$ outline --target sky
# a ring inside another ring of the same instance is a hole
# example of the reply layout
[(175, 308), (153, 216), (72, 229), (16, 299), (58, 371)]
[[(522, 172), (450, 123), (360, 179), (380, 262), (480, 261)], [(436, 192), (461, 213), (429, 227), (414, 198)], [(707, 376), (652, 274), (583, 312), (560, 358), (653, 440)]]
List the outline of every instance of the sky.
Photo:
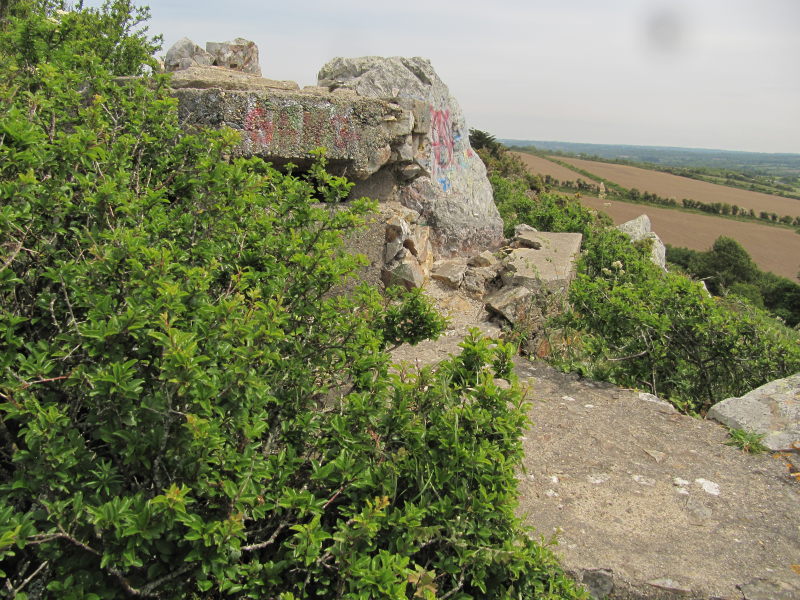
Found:
[(200, 45), (242, 37), (255, 41), (259, 48), (263, 76), (296, 81), (301, 85), (315, 85), (317, 71), (334, 56), (421, 56), (429, 59), (463, 109), (469, 126), (484, 130), (502, 139), (528, 139), (596, 143), (674, 146), (769, 152), (800, 152), (800, 0), (408, 0), (389, 2), (374, 0), (260, 0), (193, 1), (151, 0), (150, 32), (164, 34), (164, 52), (184, 35)]

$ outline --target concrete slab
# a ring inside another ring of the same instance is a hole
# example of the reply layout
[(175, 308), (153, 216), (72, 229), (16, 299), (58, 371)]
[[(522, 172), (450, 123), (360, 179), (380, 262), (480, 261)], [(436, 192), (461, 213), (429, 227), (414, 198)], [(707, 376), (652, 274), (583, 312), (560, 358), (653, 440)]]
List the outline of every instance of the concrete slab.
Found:
[(505, 286), (524, 286), (534, 290), (544, 287), (551, 289), (568, 287), (574, 276), (582, 238), (582, 234), (576, 233), (524, 232), (526, 241), (531, 244), (538, 244), (540, 248), (516, 248), (503, 260), (504, 270), (501, 276)]
[(767, 454), (753, 455), (727, 445), (727, 430), (716, 423), (679, 414), (675, 410), (641, 398), (638, 392), (559, 373), (547, 365), (519, 360), (516, 371), (524, 386), (529, 386), (531, 428), (522, 438), (525, 451), (524, 470), (519, 473), (520, 512), (538, 537), (558, 536), (557, 554), (563, 558), (563, 565), (597, 597), (630, 600), (800, 599), (800, 574), (796, 571), (800, 536), (800, 484), (787, 464)]

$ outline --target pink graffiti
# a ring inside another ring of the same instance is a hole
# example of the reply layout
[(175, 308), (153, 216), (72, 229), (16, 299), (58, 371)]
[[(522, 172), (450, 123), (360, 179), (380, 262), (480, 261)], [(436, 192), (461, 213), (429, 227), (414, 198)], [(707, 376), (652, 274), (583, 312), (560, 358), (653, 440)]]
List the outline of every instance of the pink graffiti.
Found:
[(432, 147), (434, 155), (434, 170), (439, 169), (447, 169), (451, 167), (454, 159), (454, 142), (449, 110), (437, 110), (431, 109), (431, 117)]
[(347, 116), (340, 115), (336, 115), (331, 118), (331, 123), (333, 127), (334, 138), (334, 142), (339, 150), (345, 150), (350, 143), (357, 142), (361, 138), (354, 129)]
[(340, 151), (345, 151), (361, 139), (348, 115), (335, 115), (329, 118), (321, 111), (317, 113), (305, 111), (294, 120), (288, 112), (279, 110), (274, 113), (258, 106), (246, 113), (244, 121), (245, 135), (252, 143), (264, 147), (274, 142), (280, 145), (288, 143), (301, 145), (305, 144), (313, 146), (332, 144)]
[(255, 144), (263, 146), (270, 144), (273, 138), (274, 130), (274, 126), (270, 117), (264, 109), (259, 107), (255, 107), (246, 114), (245, 119), (244, 127), (250, 140)]

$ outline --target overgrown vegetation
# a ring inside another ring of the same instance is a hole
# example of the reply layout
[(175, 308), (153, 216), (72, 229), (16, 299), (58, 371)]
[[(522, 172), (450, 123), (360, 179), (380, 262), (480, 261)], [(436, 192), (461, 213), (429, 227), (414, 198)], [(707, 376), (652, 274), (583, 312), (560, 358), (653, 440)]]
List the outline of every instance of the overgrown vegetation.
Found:
[(151, 67), (155, 44), (139, 26), (146, 14), (124, 0), (114, 0), (99, 10), (63, 11), (60, 2), (22, 0), (6, 8), (0, 28), (0, 328), (0, 572), (3, 597), (77, 599), (118, 598), (585, 598), (561, 572), (551, 551), (530, 539), (514, 513), (525, 411), (519, 388), (500, 389), (493, 377), (510, 378), (508, 346), (471, 336), (460, 354), (431, 373), (390, 376), (384, 346), (436, 334), (442, 324), (415, 295), (387, 310), (375, 291), (363, 288), (350, 297), (331, 293), (361, 261), (343, 252), (342, 237), (360, 224), (373, 203), (361, 199), (333, 209), (348, 193), (350, 184), (325, 172), (323, 159), (304, 177), (280, 173), (258, 159), (228, 159), (235, 137), (227, 131), (183, 134), (163, 75), (115, 81), (117, 75), (141, 75)]
[(695, 278), (703, 280), (711, 293), (718, 296), (732, 295), (745, 299), (757, 307), (766, 309), (773, 315), (781, 319), (790, 327), (797, 327), (800, 322), (800, 284), (774, 274), (760, 270), (743, 247), (733, 239), (722, 236), (717, 239), (709, 250), (705, 252), (667, 246), (666, 258), (669, 262), (681, 268)]
[[(714, 402), (746, 392), (772, 380), (800, 370), (800, 337), (755, 307), (732, 298), (711, 298), (699, 284), (678, 273), (666, 273), (651, 262), (647, 244), (632, 244), (626, 236), (611, 226), (609, 218), (583, 207), (576, 198), (552, 193), (536, 193), (523, 178), (498, 171), (491, 162), (487, 163), (497, 205), (509, 234), (517, 223), (526, 223), (540, 230), (581, 232), (584, 236), (577, 278), (570, 287), (568, 312), (554, 322), (538, 325), (545, 328), (551, 360), (562, 368), (630, 387), (642, 388), (668, 399), (685, 412), (703, 414)], [(738, 270), (744, 262), (718, 272), (718, 277)]]

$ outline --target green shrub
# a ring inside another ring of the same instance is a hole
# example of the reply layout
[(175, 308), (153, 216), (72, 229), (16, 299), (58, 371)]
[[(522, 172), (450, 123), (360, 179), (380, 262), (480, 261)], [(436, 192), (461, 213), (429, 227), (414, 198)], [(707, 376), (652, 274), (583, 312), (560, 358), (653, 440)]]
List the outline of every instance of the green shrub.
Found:
[(115, 82), (113, 75), (134, 73), (153, 47), (136, 30), (138, 18), (126, 1), (116, 0), (100, 11), (52, 12), (57, 3), (17, 2), (0, 35), (0, 332), (0, 568), (9, 596), (68, 599), (115, 598), (411, 598), (582, 598), (562, 574), (551, 552), (530, 540), (514, 514), (525, 411), (518, 388), (499, 389), (492, 374), (508, 375), (508, 351), (471, 337), (461, 354), (433, 372), (399, 381), (388, 374), (387, 339), (404, 340), (437, 330), (437, 320), (429, 314), (425, 332), (397, 327), (385, 337), (386, 314), (376, 291), (362, 288), (352, 297), (331, 293), (362, 262), (343, 251), (342, 240), (375, 204), (361, 199), (333, 209), (317, 200), (339, 203), (351, 186), (317, 164), (306, 179), (280, 173), (258, 159), (228, 159), (237, 138), (227, 131), (182, 135), (164, 76)]
[(563, 232), (578, 232), (586, 234), (595, 224), (607, 224), (611, 222), (606, 215), (599, 216), (594, 212), (582, 206), (578, 200), (559, 194), (550, 193), (532, 194), (523, 180), (507, 178), (496, 174), (490, 174), (489, 178), (493, 188), (495, 202), (504, 222), (504, 232), (507, 237), (513, 236), (514, 226), (523, 223), (530, 225), (542, 231)]
[[(726, 300), (709, 299), (698, 283), (675, 273), (665, 273), (650, 261), (650, 241), (632, 243), (627, 236), (609, 225), (611, 220), (582, 206), (579, 201), (555, 194), (531, 195), (521, 179), (509, 179), (494, 172), (490, 177), (498, 208), (504, 220), (506, 235), (512, 235), (514, 226), (523, 222), (545, 231), (583, 233), (583, 240), (578, 279), (571, 285), (567, 315), (545, 323), (518, 323), (512, 337), (525, 349), (543, 343), (535, 336), (543, 336), (551, 352), (550, 359), (560, 367), (623, 385), (644, 388), (668, 398), (684, 411), (703, 413), (714, 403), (800, 369), (800, 346), (796, 336), (787, 335), (776, 322), (754, 308)], [(709, 253), (672, 251), (672, 258), (704, 269), (704, 273), (758, 306), (760, 295), (753, 287), (758, 273), (749, 257), (735, 241), (721, 237)], [(530, 315), (549, 314), (546, 296), (538, 296)], [(788, 286), (774, 282), (774, 289), (784, 292)]]
[(434, 307), (420, 289), (414, 289), (407, 291), (402, 288), (394, 287), (387, 290), (387, 297), (391, 303), (386, 309), (381, 330), (384, 342), (395, 347), (403, 343), (409, 343), (413, 345), (427, 339), (435, 339), (446, 329), (447, 319), (439, 314)]
[(730, 305), (708, 297), (698, 284), (682, 276), (666, 272), (635, 281), (619, 281), (615, 279), (580, 275), (571, 288), (570, 297), (574, 310), (569, 320), (571, 326), (590, 334), (586, 341), (588, 351), (596, 362), (604, 364), (606, 378), (623, 385), (650, 389), (652, 393), (665, 396), (686, 411), (704, 413), (712, 404), (730, 396), (740, 395), (773, 379), (784, 377), (800, 368), (800, 347), (796, 340), (782, 336), (778, 330), (745, 306), (739, 306), (735, 311)]

